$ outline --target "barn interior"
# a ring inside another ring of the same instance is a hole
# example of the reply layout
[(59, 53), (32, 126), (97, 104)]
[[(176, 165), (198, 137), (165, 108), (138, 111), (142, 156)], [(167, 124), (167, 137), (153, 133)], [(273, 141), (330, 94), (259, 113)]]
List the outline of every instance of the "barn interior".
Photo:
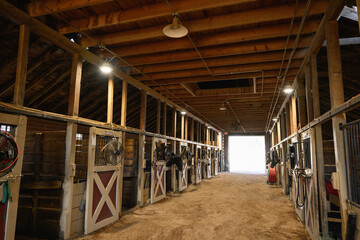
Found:
[[(266, 175), (262, 184), (272, 191), (264, 190), (268, 195), (279, 189), (309, 239), (360, 239), (360, 70), (360, 35), (359, 14), (360, 0), (195, 0), (76, 0), (26, 0), (0, 0), (0, 198), (0, 239), (69, 239), (90, 234), (116, 222), (137, 209), (145, 209), (151, 205), (167, 204), (168, 199), (177, 195), (184, 196), (198, 187), (205, 188), (219, 180), (222, 184), (238, 181), (241, 177), (229, 174), (229, 136), (264, 136)], [(278, 229), (273, 239), (288, 239)], [(228, 239), (245, 239), (239, 234)], [(257, 182), (251, 175), (247, 177), (252, 181)]]

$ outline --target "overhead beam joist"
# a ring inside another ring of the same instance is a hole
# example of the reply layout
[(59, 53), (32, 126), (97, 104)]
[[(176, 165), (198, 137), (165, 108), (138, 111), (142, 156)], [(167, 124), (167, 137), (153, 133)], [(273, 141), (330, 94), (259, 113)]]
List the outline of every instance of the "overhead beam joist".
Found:
[[(68, 25), (59, 27), (58, 31), (63, 34), (75, 32), (79, 30), (83, 31), (116, 25), (129, 23), (147, 20), (153, 18), (171, 16), (171, 11), (165, 1), (162, 2), (153, 4), (143, 7), (138, 7), (120, 11), (115, 11), (88, 17), (89, 18), (82, 18), (70, 21)], [(196, 11), (219, 7), (222, 7), (252, 2), (257, 0), (229, 0), (225, 1), (221, 0), (199, 0), (195, 1), (191, 0), (183, 0), (181, 1), (171, 1), (172, 8), (179, 14)], [(71, 27), (76, 26), (77, 28)]]
[[(253, 63), (266, 62), (281, 61), (283, 58), (283, 51), (278, 51), (276, 52), (268, 52), (262, 53), (241, 55), (225, 57), (214, 58), (208, 59), (205, 61), (208, 67), (212, 67), (225, 66), (245, 64)], [(204, 68), (204, 61), (200, 60), (194, 60), (179, 62), (148, 65), (141, 68), (142, 72), (146, 73), (159, 72), (173, 71), (189, 69)], [(295, 53), (291, 59), (300, 59), (304, 57), (306, 53), (307, 49), (298, 49)], [(288, 52), (284, 59), (288, 60), (290, 56), (290, 52)]]
[[(217, 56), (219, 53), (227, 55), (243, 53), (260, 52), (262, 51), (283, 49), (286, 44), (286, 38), (282, 39), (270, 39), (273, 38), (286, 37), (289, 33), (289, 24), (280, 24), (276, 25), (271, 25), (254, 28), (247, 28), (225, 32), (217, 33), (210, 35), (195, 37), (191, 37), (198, 48), (207, 47), (212, 47), (205, 50), (200, 49), (202, 55), (205, 57)], [(120, 57), (129, 56), (140, 55), (172, 51), (177, 51), (187, 49), (191, 49), (193, 52), (193, 46), (188, 39), (183, 38), (181, 39), (175, 39), (151, 42), (142, 44), (136, 44), (119, 47), (115, 47), (109, 48)], [(303, 27), (302, 34), (310, 34), (316, 32), (316, 31), (321, 20), (316, 19), (307, 21), (305, 26)], [(295, 35), (299, 27), (299, 23), (295, 23), (291, 35)], [(226, 44), (237, 44), (233, 46), (238, 48), (230, 48), (227, 46), (215, 46), (213, 45)], [(293, 46), (294, 38), (290, 38), (289, 46)], [(111, 57), (114, 55), (103, 53), (102, 57)], [(263, 40), (266, 39), (265, 41), (246, 43), (248, 41)], [(299, 47), (302, 41), (300, 38)], [(215, 51), (210, 51), (213, 47)]]
[[(0, 14), (13, 22), (20, 25), (25, 23), (29, 25), (32, 32), (41, 37), (47, 40), (69, 52), (73, 54), (80, 54), (84, 60), (96, 66), (101, 66), (105, 61), (96, 55), (77, 44), (72, 42), (68, 39), (57, 32), (31, 16), (17, 8), (8, 2), (4, 0), (0, 0)], [(158, 98), (167, 103), (167, 104), (180, 110), (184, 110), (182, 107), (135, 79), (119, 69), (120, 68), (114, 68), (113, 73), (116, 77), (123, 80), (127, 80), (129, 84), (130, 84), (137, 88), (142, 89), (154, 97)], [(192, 114), (193, 113), (188, 113), (189, 116), (194, 118), (201, 122), (205, 122), (204, 120)]]
[(53, 12), (61, 12), (79, 8), (81, 8), (95, 5), (112, 1), (114, 0), (75, 0), (77, 1), (71, 0), (48, 0), (46, 1), (40, 0), (38, 1), (33, 1), (32, 0), (30, 4), (28, 4), (27, 9), (30, 15), (33, 16), (40, 16), (50, 14)]
[[(218, 29), (242, 26), (266, 22), (290, 19), (293, 17), (293, 12), (294, 4), (287, 4), (278, 6), (264, 8), (260, 8), (252, 10), (227, 14), (189, 21), (182, 22), (188, 28), (189, 32), (193, 33)], [(87, 47), (96, 46), (100, 44), (108, 45), (133, 42), (134, 41), (140, 41), (145, 39), (163, 37), (164, 35), (161, 28), (157, 27), (152, 27), (114, 33), (97, 36), (93, 36), (94, 40), (86, 38), (82, 39), (82, 46)], [(308, 14), (310, 16), (321, 14), (325, 11), (328, 5), (328, 0), (319, 0), (312, 2)], [(295, 17), (301, 17), (304, 12), (306, 4), (305, 2), (300, 2), (297, 8), (297, 11)]]
[[(228, 80), (243, 79), (256, 77), (258, 78), (262, 78), (262, 72), (260, 71), (258, 72), (245, 73), (231, 74), (226, 75), (210, 76), (201, 76), (187, 77), (177, 78), (163, 79), (159, 79), (155, 81), (147, 80), (148, 81), (143, 81), (143, 83), (149, 86), (153, 86), (164, 85), (172, 84), (191, 83), (200, 82), (217, 81)], [(269, 78), (278, 76), (279, 70), (267, 70), (263, 72), (264, 78)], [(297, 68), (290, 68), (287, 75), (289, 78), (295, 76), (298, 70)]]
[[(260, 53), (272, 51), (284, 51), (286, 44), (286, 38), (281, 39), (271, 39), (249, 42), (216, 46), (206, 47), (199, 49), (201, 54), (204, 59), (217, 57), (238, 55)], [(186, 50), (170, 52), (158, 53), (136, 56), (130, 57), (126, 57), (126, 61), (133, 65), (133, 66), (163, 63), (167, 63), (195, 59), (199, 59), (198, 53), (192, 49)], [(298, 48), (305, 48), (309, 47), (313, 36), (302, 36), (298, 43)], [(295, 38), (291, 37), (288, 45), (288, 49), (292, 48)]]
[[(238, 65), (234, 66), (216, 67), (211, 68), (212, 75), (223, 75), (221, 74), (230, 75), (239, 73), (245, 73), (258, 71), (260, 72), (266, 70), (276, 70), (280, 69), (281, 65), (281, 61), (275, 61), (277, 62), (261, 63), (257, 63)], [(203, 68), (186, 70), (180, 71), (164, 72), (158, 73), (147, 73), (146, 76), (140, 76), (136, 79), (141, 80), (149, 80), (149, 77), (154, 80), (161, 79), (166, 79), (184, 77), (189, 77), (209, 75), (208, 71), (204, 66)], [(296, 59), (291, 62), (291, 68), (299, 67), (303, 60)], [(284, 61), (284, 66), (287, 66), (288, 61)]]

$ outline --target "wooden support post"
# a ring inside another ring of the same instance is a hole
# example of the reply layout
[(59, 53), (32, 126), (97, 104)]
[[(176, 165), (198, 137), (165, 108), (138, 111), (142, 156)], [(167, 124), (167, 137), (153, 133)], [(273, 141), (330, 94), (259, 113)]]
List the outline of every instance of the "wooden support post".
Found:
[(177, 122), (177, 112), (175, 108), (173, 108), (172, 111), (172, 129), (173, 137), (176, 138)]
[[(62, 185), (63, 191), (63, 199), (61, 216), (60, 221), (60, 239), (70, 239), (71, 227), (72, 201), (73, 199), (73, 185), (75, 173), (75, 160), (76, 142), (77, 124), (68, 122), (67, 125), (66, 141), (65, 164), (65, 173), (64, 180)], [(69, 104), (68, 109), (68, 114), (71, 116), (78, 116), (79, 109), (80, 95), (80, 89), (82, 70), (82, 57), (78, 54), (74, 54), (72, 64), (72, 70), (70, 82)]]
[(290, 120), (291, 130), (291, 134), (296, 132), (297, 130), (297, 122), (296, 105), (296, 100), (294, 96), (293, 96), (290, 101)]
[(277, 143), (280, 143), (282, 139), (281, 136), (281, 128), (280, 117), (277, 122)]
[(17, 64), (16, 73), (16, 79), (14, 88), (13, 103), (17, 105), (23, 105), (25, 96), (25, 89), (27, 72), (28, 58), (29, 42), (30, 32), (30, 28), (28, 25), (22, 24), (20, 27), (19, 41), (18, 50)]
[[(328, 21), (326, 28), (327, 53), (328, 59), (329, 82), (330, 90), (331, 107), (334, 108), (340, 106), (344, 101), (344, 92), (342, 74), (341, 58), (340, 49), (338, 28), (338, 24), (336, 20)], [(346, 163), (345, 160), (345, 150), (343, 134), (339, 127), (342, 124), (346, 124), (346, 117), (345, 112), (332, 117), (332, 125), (333, 131), (336, 166), (338, 179), (340, 183), (339, 195), (342, 223), (342, 239), (346, 239), (347, 219), (347, 205), (346, 201), (348, 196), (347, 189)]]
[[(328, 236), (328, 229), (327, 202), (325, 184), (325, 176), (323, 148), (322, 129), (321, 125), (317, 125), (315, 128), (316, 166), (317, 164), (317, 180), (319, 189), (318, 190), (319, 195), (320, 211), (320, 217), (321, 221), (320, 222), (322, 230), (322, 234), (324, 237)], [(320, 117), (321, 113), (320, 112), (320, 103), (318, 81), (316, 54), (312, 54), (310, 59), (311, 67), (312, 88), (313, 100), (313, 104), (314, 116), (315, 118)]]
[(188, 116), (185, 116), (184, 122), (185, 120), (184, 125), (184, 139), (187, 140), (188, 140)]
[(138, 172), (137, 181), (138, 185), (137, 194), (137, 205), (139, 206), (143, 206), (144, 204), (144, 198), (143, 198), (145, 178), (144, 170), (145, 166), (145, 135), (141, 135), (140, 133), (139, 138), (139, 145), (138, 164)]
[(156, 133), (159, 134), (160, 134), (160, 130), (161, 116), (161, 100), (159, 99), (157, 99), (157, 118)]
[(314, 119), (313, 110), (313, 102), (311, 90), (312, 89), (311, 82), (311, 73), (310, 66), (308, 63), (305, 67), (305, 89), (306, 97), (307, 115), (307, 122), (309, 123)]
[(145, 90), (141, 90), (141, 98), (140, 115), (140, 130), (145, 130), (146, 126), (146, 116), (147, 100), (147, 94)]
[(127, 112), (127, 91), (128, 85), (127, 80), (122, 80), (122, 95), (121, 112), (121, 126), (126, 126)]
[(166, 102), (164, 102), (163, 115), (163, 135), (167, 135), (167, 106)]
[(230, 136), (226, 135), (224, 137), (224, 146), (225, 162), (225, 171), (230, 171), (229, 153), (229, 137)]
[(190, 141), (194, 141), (194, 119), (192, 118), (190, 118), (190, 134), (189, 132), (190, 136)]
[(107, 110), (107, 123), (112, 123), (113, 121), (113, 109), (114, 91), (114, 79), (112, 74), (109, 75), (108, 84), (108, 93)]
[(181, 115), (181, 139), (184, 139), (185, 127), (185, 116), (183, 115)]
[(304, 80), (301, 80), (297, 79), (297, 86), (296, 95), (298, 104), (297, 105), (298, 108), (299, 124), (300, 125), (298, 129), (300, 129), (306, 125), (306, 105), (305, 101), (306, 97), (305, 91)]
[(291, 100), (287, 103), (286, 104), (286, 136), (292, 135), (291, 134), (292, 130), (291, 129), (291, 123), (290, 118), (291, 120), (291, 115), (290, 106)]

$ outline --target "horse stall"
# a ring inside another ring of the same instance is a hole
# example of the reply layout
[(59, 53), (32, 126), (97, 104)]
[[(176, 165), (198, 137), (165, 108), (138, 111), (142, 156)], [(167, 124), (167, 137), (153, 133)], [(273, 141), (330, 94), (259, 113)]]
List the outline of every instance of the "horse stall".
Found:
[(125, 136), (125, 145), (124, 168), (123, 184), (122, 205), (122, 209), (125, 210), (135, 207), (137, 204), (137, 191), (138, 183), (137, 179), (138, 175), (138, 159), (139, 139), (138, 135), (126, 133)]
[(152, 168), (151, 163), (152, 165), (153, 151), (153, 139), (150, 137), (146, 136), (145, 138), (144, 149), (145, 166), (144, 173), (143, 194), (143, 203), (146, 204), (151, 202), (151, 172)]
[(202, 166), (201, 155), (202, 149), (200, 145), (195, 145), (195, 170), (196, 168), (195, 175), (195, 183), (198, 184), (202, 181)]
[[(175, 192), (176, 190), (175, 186), (176, 182), (175, 167), (174, 165), (170, 166), (169, 167), (167, 163), (166, 170), (166, 192), (170, 192), (169, 191)], [(170, 149), (171, 153), (175, 153), (176, 151), (176, 141), (172, 140), (167, 140), (166, 142), (169, 149)]]
[(206, 171), (207, 177), (205, 178), (211, 178), (212, 176), (212, 167), (213, 165), (211, 157), (211, 147), (205, 147), (206, 155), (206, 159), (208, 163), (207, 166)]
[(46, 238), (54, 239), (59, 237), (60, 231), (60, 220), (63, 201), (63, 185), (65, 173), (66, 133), (66, 123), (29, 117), (28, 119), (25, 142), (24, 154), (18, 206), (18, 216), (16, 226), (16, 237)]
[(313, 161), (315, 154), (314, 144), (310, 144), (313, 140), (315, 142), (312, 130), (309, 130), (290, 140), (292, 144), (289, 148), (289, 152), (292, 175), (292, 181), (291, 198), (295, 207), (295, 211), (302, 222), (304, 224), (307, 231), (312, 238), (319, 235), (318, 218), (318, 197), (316, 187), (317, 183), (313, 176), (314, 171), (316, 171), (316, 166), (314, 166)]
[(217, 176), (218, 174), (218, 162), (217, 149), (215, 147), (211, 147), (210, 149), (211, 163), (211, 172), (212, 176)]
[(109, 224), (119, 219), (121, 212), (122, 199), (123, 171), (125, 151), (123, 145), (123, 136), (122, 132), (107, 130), (79, 125), (77, 131), (76, 138), (75, 161), (76, 167), (73, 186), (72, 206), (70, 235), (73, 237), (80, 236), (84, 234), (88, 234)]
[[(0, 200), (0, 215), (1, 219), (0, 224), (0, 239), (14, 239), (15, 235), (17, 218), (17, 213), (23, 210), (18, 211), (19, 193), (20, 183), (23, 164), (23, 157), (27, 124), (27, 117), (15, 115), (0, 113), (0, 120), (1, 133), (0, 140), (0, 151), (1, 155), (0, 164)], [(10, 196), (11, 193), (12, 200), (9, 200)], [(4, 193), (9, 193), (5, 197)]]
[(151, 166), (151, 204), (159, 201), (166, 197), (166, 163), (169, 159), (171, 155), (170, 149), (166, 144), (166, 139), (161, 139), (153, 137), (152, 141), (152, 145)]
[(196, 155), (195, 151), (196, 149), (196, 145), (194, 144), (189, 144), (189, 149), (188, 147), (190, 159), (188, 161), (188, 184), (195, 184), (196, 180), (196, 165), (195, 167)]

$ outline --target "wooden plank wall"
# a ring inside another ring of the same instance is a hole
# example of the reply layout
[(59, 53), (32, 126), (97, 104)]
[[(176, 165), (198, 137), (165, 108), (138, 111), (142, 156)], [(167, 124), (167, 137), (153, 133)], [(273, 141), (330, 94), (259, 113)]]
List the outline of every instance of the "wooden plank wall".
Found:
[(84, 234), (84, 227), (85, 211), (80, 210), (81, 203), (85, 193), (86, 183), (87, 182), (81, 182), (77, 183), (74, 183), (73, 192), (73, 199), (72, 203), (73, 203), (72, 207), (71, 222), (71, 228), (70, 233), (72, 237), (80, 236)]
[(122, 203), (122, 208), (125, 209), (130, 208), (136, 206), (137, 202), (137, 185), (138, 153), (138, 136), (134, 135), (126, 134), (125, 143), (125, 147), (124, 170), (123, 186)]
[(23, 177), (21, 183), (17, 224), (17, 236), (25, 235), (42, 238), (58, 238), (59, 234), (59, 224), (63, 195), (61, 186), (64, 176), (65, 143), (66, 131), (66, 125), (58, 122), (33, 118), (29, 118), (24, 154), (23, 171)]

